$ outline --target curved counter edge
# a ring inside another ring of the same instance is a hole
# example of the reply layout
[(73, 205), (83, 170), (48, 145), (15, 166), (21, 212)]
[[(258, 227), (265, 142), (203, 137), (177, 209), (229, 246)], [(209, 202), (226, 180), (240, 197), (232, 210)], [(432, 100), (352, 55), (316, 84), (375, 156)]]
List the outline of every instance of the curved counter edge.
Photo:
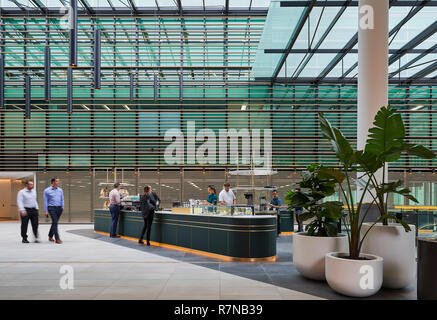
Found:
[[(251, 262), (276, 261), (276, 216), (218, 216), (183, 214), (177, 214), (159, 211), (155, 213), (151, 234), (151, 245), (160, 246), (206, 256), (222, 260)], [(137, 241), (144, 223), (141, 213), (137, 211), (122, 211), (119, 221), (118, 234), (123, 238)], [(109, 210), (95, 209), (94, 214), (94, 231), (103, 234), (108, 234), (111, 222), (111, 217)]]

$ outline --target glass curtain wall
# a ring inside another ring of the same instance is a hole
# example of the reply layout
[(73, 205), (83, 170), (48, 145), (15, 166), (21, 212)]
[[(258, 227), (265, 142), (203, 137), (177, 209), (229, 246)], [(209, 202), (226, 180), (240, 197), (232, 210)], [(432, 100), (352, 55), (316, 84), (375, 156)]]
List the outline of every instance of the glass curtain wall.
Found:
[[(207, 185), (215, 185), (218, 194), (222, 189), (225, 181), (231, 182), (231, 188), (250, 185), (250, 178), (246, 177), (237, 181), (236, 177), (227, 176), (226, 171), (194, 170), (186, 170), (182, 173), (178, 170), (170, 170), (166, 171), (146, 170), (135, 171), (125, 169), (123, 182), (130, 185), (126, 187), (131, 195), (142, 194), (145, 185), (150, 185), (154, 191), (161, 197), (161, 208), (170, 209), (174, 201), (186, 201), (190, 199), (207, 199)], [(57, 176), (60, 180), (60, 185), (64, 192), (65, 200), (65, 208), (60, 222), (67, 223), (81, 223), (92, 222), (92, 209), (103, 209), (107, 200), (104, 195), (103, 189), (111, 190), (114, 182), (114, 176), (109, 169), (101, 169), (89, 172), (73, 171), (67, 172), (38, 172), (36, 177), (38, 200), (42, 214), (43, 202), (43, 191), (50, 183), (50, 178)], [(393, 209), (397, 206), (408, 206), (412, 205), (425, 206), (437, 206), (437, 179), (433, 173), (425, 172), (406, 172), (390, 172), (389, 177), (390, 182), (403, 178), (405, 186), (411, 188), (415, 197), (420, 201), (416, 204), (395, 195), (389, 198), (389, 208)], [(301, 171), (287, 170), (280, 170), (278, 174), (268, 177), (258, 177), (255, 182), (257, 187), (272, 186), (277, 188), (280, 198), (284, 200), (287, 191), (295, 187), (300, 178)], [(235, 191), (239, 204), (245, 204), (244, 190)], [(41, 222), (50, 222), (46, 218), (41, 216)], [(265, 193), (268, 202), (270, 199), (270, 192)], [(338, 194), (331, 196), (332, 200), (338, 199)]]

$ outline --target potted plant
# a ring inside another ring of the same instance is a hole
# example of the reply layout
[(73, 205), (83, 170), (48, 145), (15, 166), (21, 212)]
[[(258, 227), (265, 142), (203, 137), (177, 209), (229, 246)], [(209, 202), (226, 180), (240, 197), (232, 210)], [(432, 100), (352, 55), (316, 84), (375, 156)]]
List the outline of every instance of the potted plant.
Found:
[(288, 191), (285, 200), (291, 210), (296, 207), (302, 207), (307, 210), (299, 217), (303, 221), (312, 220), (306, 225), (305, 232), (295, 233), (293, 236), (293, 262), (297, 270), (305, 277), (315, 280), (325, 280), (325, 255), (330, 252), (337, 251), (344, 251), (347, 247), (347, 239), (345, 234), (338, 234), (338, 222), (342, 215), (343, 203), (338, 201), (322, 201), (327, 197), (332, 196), (335, 192), (335, 186), (336, 180), (329, 176), (323, 173), (324, 167), (317, 164), (313, 164), (307, 168), (307, 170), (302, 172), (302, 180), (296, 184), (304, 191)]
[[(388, 198), (390, 194), (395, 193), (417, 203), (418, 202), (411, 194), (409, 188), (402, 188), (403, 180), (387, 182), (387, 163), (398, 160), (403, 153), (411, 156), (415, 156), (426, 159), (431, 159), (435, 157), (433, 152), (421, 145), (410, 144), (405, 142), (405, 129), (401, 115), (389, 106), (380, 108), (375, 117), (373, 126), (369, 131), (368, 139), (364, 150), (357, 153), (358, 171), (364, 181), (370, 180), (369, 193), (383, 220), (372, 227), (372, 223), (364, 223), (361, 230), (361, 234), (365, 239), (362, 245), (362, 251), (382, 257), (384, 261), (383, 271), (383, 286), (388, 288), (399, 289), (407, 286), (415, 280), (416, 271), (415, 226), (396, 223), (389, 223), (389, 219), (385, 218), (388, 214)], [(382, 171), (382, 178), (379, 182), (377, 178), (378, 170)]]
[[(326, 255), (325, 264), (325, 273), (327, 282), (332, 289), (343, 294), (355, 297), (363, 297), (370, 296), (378, 292), (382, 285), (383, 269), (383, 259), (378, 256), (369, 254), (361, 253), (362, 246), (362, 242), (368, 234), (361, 236), (360, 232), (365, 218), (371, 206), (363, 206), (364, 202), (364, 196), (369, 189), (370, 179), (365, 183), (362, 189), (362, 192), (355, 203), (352, 185), (354, 183), (353, 174), (358, 172), (359, 164), (363, 157), (363, 152), (354, 150), (339, 129), (332, 127), (329, 121), (325, 118), (323, 114), (319, 113), (320, 128), (324, 137), (328, 139), (341, 165), (342, 170), (338, 169), (327, 168), (323, 169), (324, 173), (335, 179), (347, 208), (347, 215), (344, 219), (344, 225), (348, 225), (347, 229), (349, 252), (331, 252)], [(391, 218), (391, 215), (383, 215), (379, 220)], [(378, 164), (374, 164), (376, 171), (381, 168)], [(396, 219), (395, 215), (392, 218)]]

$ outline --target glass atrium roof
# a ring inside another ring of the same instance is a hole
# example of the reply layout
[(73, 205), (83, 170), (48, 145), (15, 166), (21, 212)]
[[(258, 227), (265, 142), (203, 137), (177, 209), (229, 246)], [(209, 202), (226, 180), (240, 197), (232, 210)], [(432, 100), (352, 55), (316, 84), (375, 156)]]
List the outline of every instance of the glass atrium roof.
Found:
[[(298, 5), (303, 1), (272, 1), (270, 7), (252, 70), (252, 77), (259, 79), (272, 79), (289, 82), (303, 81), (307, 83), (332, 80), (337, 82), (356, 81), (358, 49), (357, 26), (358, 9), (356, 5), (357, 1), (342, 1), (326, 0), (324, 1), (307, 1), (307, 6)], [(392, 81), (399, 79), (409, 82), (426, 79), (435, 81), (437, 76), (437, 1), (401, 1), (391, 1), (389, 25), (390, 30), (389, 39), (389, 71)]]
[[(87, 8), (96, 9), (127, 9), (140, 9), (145, 8), (157, 10), (179, 10), (180, 6), (182, 10), (189, 9), (199, 9), (203, 10), (218, 9), (243, 9), (247, 10), (268, 9), (271, 0), (78, 0), (79, 8), (86, 10)], [(68, 6), (69, 0), (0, 0), (1, 8), (17, 8), (25, 10), (46, 8), (53, 9)]]
[[(291, 0), (218, 0), (78, 0), (80, 37), (79, 50), (84, 50), (84, 65), (92, 66), (91, 57), (86, 57), (86, 43), (91, 41), (92, 26), (102, 28), (104, 40), (103, 47), (114, 45), (119, 47), (107, 65), (129, 66), (136, 61), (128, 47), (134, 45), (138, 33), (134, 27), (139, 24), (140, 36), (142, 31), (155, 32), (148, 27), (148, 21), (134, 21), (139, 17), (154, 17), (153, 30), (160, 26), (159, 39), (139, 39), (141, 46), (146, 40), (147, 52), (139, 52), (139, 65), (160, 69), (169, 65), (183, 69), (198, 67), (206, 69), (225, 69), (224, 75), (234, 66), (248, 71), (242, 73), (239, 69), (237, 79), (248, 79), (274, 83), (315, 84), (320, 83), (355, 84), (357, 72), (357, 34), (358, 0), (309, 0), (305, 1)], [(390, 39), (389, 70), (391, 83), (436, 85), (437, 80), (437, 0), (390, 0)], [(6, 47), (5, 52), (19, 51), (19, 43), (36, 52), (25, 55), (27, 62), (23, 67), (30, 67), (37, 62), (42, 68), (43, 62), (42, 49), (38, 49), (38, 42), (43, 45), (46, 22), (34, 20), (27, 31), (21, 30), (23, 24), (17, 20), (12, 24), (12, 17), (58, 17), (65, 13), (62, 8), (69, 5), (69, 0), (0, 0), (1, 15), (4, 19), (4, 40), (8, 46), (14, 42), (14, 47)], [(68, 51), (68, 35), (60, 31), (56, 34), (50, 34), (53, 43), (59, 43), (59, 50)], [(166, 53), (163, 41), (174, 41), (167, 48), (177, 47), (179, 38), (184, 38), (181, 47)], [(6, 66), (19, 66), (18, 57), (5, 56)], [(66, 58), (60, 54), (53, 59), (55, 65), (66, 66)], [(110, 44), (112, 31), (123, 33), (116, 44)], [(162, 48), (168, 56), (163, 58), (156, 54), (157, 48)], [(36, 33), (33, 39), (23, 37), (23, 32)], [(202, 43), (212, 49), (204, 53)], [(100, 19), (115, 18), (110, 24)], [(199, 22), (194, 17), (210, 19)], [(221, 81), (227, 81), (233, 77), (223, 77)], [(174, 22), (168, 22), (168, 17), (174, 17)], [(86, 22), (87, 18), (96, 20), (92, 23)], [(239, 21), (231, 21), (232, 16)]]

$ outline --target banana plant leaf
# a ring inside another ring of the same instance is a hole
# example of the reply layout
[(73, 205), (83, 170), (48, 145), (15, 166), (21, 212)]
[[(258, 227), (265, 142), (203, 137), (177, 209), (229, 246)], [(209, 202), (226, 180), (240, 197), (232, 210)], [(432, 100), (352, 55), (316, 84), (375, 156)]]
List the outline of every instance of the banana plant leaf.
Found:
[(403, 143), (403, 139), (405, 136), (405, 130), (402, 118), (400, 114), (396, 113), (396, 109), (393, 109), (389, 106), (381, 108), (377, 113), (374, 119), (373, 127), (369, 129), (369, 133), (365, 149), (365, 151), (378, 157), (381, 162), (390, 162), (395, 161), (400, 158), (402, 151)]
[(327, 138), (331, 143), (332, 148), (336, 155), (338, 159), (349, 166), (354, 162), (354, 152), (349, 142), (337, 128), (333, 128), (330, 123), (324, 116), (323, 113), (319, 113), (319, 118), (320, 126), (323, 136)]

